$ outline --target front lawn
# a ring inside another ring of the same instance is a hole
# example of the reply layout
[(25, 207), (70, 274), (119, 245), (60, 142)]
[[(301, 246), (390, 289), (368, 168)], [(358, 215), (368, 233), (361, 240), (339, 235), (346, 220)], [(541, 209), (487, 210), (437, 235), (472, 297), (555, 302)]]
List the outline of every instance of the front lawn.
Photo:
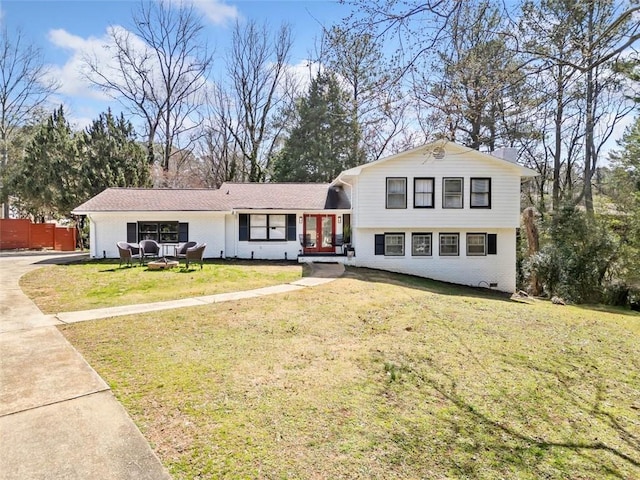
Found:
[(551, 479), (640, 478), (640, 316), (552, 305), (548, 302), (516, 303), (502, 297), (414, 278), (350, 268), (345, 277), (325, 285), (282, 295), (63, 326), (62, 331), (113, 389), (175, 479), (259, 478), (340, 479), (432, 479), (465, 478), (490, 479)]
[(260, 288), (295, 281), (302, 277), (302, 266), (292, 262), (285, 263), (273, 262), (246, 262), (229, 260), (207, 261), (202, 269), (196, 264), (188, 270), (182, 267), (166, 270), (149, 270), (146, 266), (124, 267), (120, 268), (117, 260), (92, 260), (60, 265), (51, 265), (29, 272), (20, 279), (20, 287), (32, 299), (45, 314), (169, 300)]

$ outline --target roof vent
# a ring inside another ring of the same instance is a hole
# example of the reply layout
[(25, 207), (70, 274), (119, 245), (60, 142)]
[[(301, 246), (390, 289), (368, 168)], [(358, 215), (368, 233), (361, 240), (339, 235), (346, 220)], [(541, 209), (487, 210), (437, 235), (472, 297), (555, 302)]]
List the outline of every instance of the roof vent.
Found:
[(444, 147), (441, 146), (437, 146), (433, 148), (432, 153), (433, 157), (438, 160), (443, 159), (445, 155), (445, 151)]

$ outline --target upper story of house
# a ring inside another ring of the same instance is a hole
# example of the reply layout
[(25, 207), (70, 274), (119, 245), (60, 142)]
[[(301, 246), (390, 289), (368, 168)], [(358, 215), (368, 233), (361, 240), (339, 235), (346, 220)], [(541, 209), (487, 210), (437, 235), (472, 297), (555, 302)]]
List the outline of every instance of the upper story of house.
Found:
[(486, 154), (447, 141), (438, 141), (418, 148), (344, 171), (332, 184), (344, 187), (351, 199), (352, 221), (355, 228), (410, 228), (414, 227), (465, 228), (515, 228), (519, 226), (521, 181), (525, 178), (535, 176), (536, 172), (510, 161)]

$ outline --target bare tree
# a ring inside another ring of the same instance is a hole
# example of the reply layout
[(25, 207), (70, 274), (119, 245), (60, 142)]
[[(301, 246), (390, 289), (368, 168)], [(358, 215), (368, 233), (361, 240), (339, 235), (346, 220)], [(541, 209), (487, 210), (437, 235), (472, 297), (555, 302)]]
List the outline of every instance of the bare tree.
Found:
[(374, 34), (378, 41), (395, 41), (397, 46), (395, 56), (399, 67), (397, 74), (399, 78), (421, 66), (425, 60), (431, 58), (432, 52), (435, 47), (449, 36), (448, 28), (460, 9), (464, 6), (465, 2), (458, 0), (409, 0), (405, 1), (389, 0), (345, 0), (354, 7), (355, 13), (346, 21), (357, 34)]
[(233, 139), (235, 145), (232, 151), (241, 153), (247, 171), (246, 180), (253, 182), (262, 181), (266, 178), (270, 161), (277, 146), (285, 125), (278, 117), (291, 110), (295, 82), (288, 69), (292, 40), (290, 27), (284, 24), (274, 33), (270, 32), (266, 25), (261, 26), (253, 20), (244, 24), (236, 23), (232, 37), (232, 45), (227, 57), (227, 85), (217, 92), (217, 123), (222, 122)]
[[(640, 8), (628, 2), (616, 2), (612, 0), (596, 0), (570, 3), (547, 0), (541, 3), (545, 13), (554, 15), (556, 19), (549, 21), (549, 15), (544, 16), (548, 28), (553, 29), (553, 33), (564, 32), (568, 37), (566, 49), (550, 49), (548, 39), (554, 40), (557, 47), (557, 37), (543, 37), (536, 42), (523, 42), (518, 49), (546, 63), (559, 74), (564, 72), (565, 80), (572, 76), (579, 76), (581, 109), (584, 118), (583, 165), (583, 180), (582, 191), (575, 201), (583, 201), (588, 214), (593, 214), (592, 178), (597, 169), (599, 149), (611, 134), (614, 126), (631, 109), (616, 101), (614, 109), (609, 109), (604, 99), (611, 100), (611, 95), (620, 89), (619, 78), (614, 70), (615, 63), (628, 48), (640, 40), (640, 23), (636, 21)], [(563, 111), (556, 111), (556, 139), (554, 173), (554, 206), (559, 198), (560, 166), (558, 159), (560, 143), (558, 131)], [(558, 108), (564, 108), (558, 96)], [(558, 91), (556, 97), (564, 92)]]
[(192, 5), (185, 3), (176, 4), (167, 0), (155, 2), (141, 2), (139, 9), (134, 15), (132, 32), (114, 27), (110, 31), (111, 43), (108, 47), (113, 65), (103, 65), (96, 55), (85, 59), (86, 70), (85, 75), (91, 82), (118, 101), (133, 114), (142, 118), (146, 128), (148, 159), (151, 164), (156, 160), (155, 153), (156, 143), (161, 145), (160, 164), (163, 170), (168, 171), (172, 155), (180, 154), (180, 148), (189, 148), (191, 140), (189, 133), (200, 122), (194, 117), (202, 103), (202, 93), (207, 81), (213, 58), (202, 35), (203, 26)]
[(389, 150), (395, 138), (400, 135), (404, 127), (403, 122), (407, 104), (399, 85), (392, 74), (393, 69), (385, 59), (381, 46), (371, 33), (355, 34), (350, 30), (335, 26), (325, 31), (321, 41), (326, 45), (316, 50), (323, 53), (326, 58), (318, 57), (316, 61), (336, 73), (350, 95), (349, 111), (353, 122), (359, 126), (353, 131), (362, 131), (362, 138), (353, 138), (352, 151), (363, 149), (366, 153), (367, 160), (376, 160)]
[[(0, 34), (0, 183), (4, 176), (9, 160), (9, 143), (16, 132), (35, 116), (41, 113), (49, 98), (58, 88), (57, 82), (49, 76), (49, 72), (43, 61), (40, 49), (34, 45), (27, 42), (20, 30), (13, 32), (11, 36), (5, 27)], [(3, 218), (9, 218), (9, 203), (3, 197)]]

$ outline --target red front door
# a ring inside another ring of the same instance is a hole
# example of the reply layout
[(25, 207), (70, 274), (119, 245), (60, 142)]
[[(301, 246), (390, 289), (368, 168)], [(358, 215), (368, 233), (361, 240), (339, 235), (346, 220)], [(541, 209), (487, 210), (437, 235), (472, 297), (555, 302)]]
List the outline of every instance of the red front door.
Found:
[(334, 245), (335, 215), (304, 215), (304, 253), (333, 253), (335, 250)]

